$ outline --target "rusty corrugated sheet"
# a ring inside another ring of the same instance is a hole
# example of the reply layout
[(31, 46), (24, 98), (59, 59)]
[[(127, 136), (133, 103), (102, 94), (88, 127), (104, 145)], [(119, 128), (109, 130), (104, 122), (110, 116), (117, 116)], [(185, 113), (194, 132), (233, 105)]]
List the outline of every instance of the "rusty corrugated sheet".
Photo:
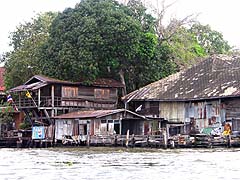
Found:
[(92, 83), (88, 85), (87, 85), (82, 82), (73, 82), (60, 80), (48, 77), (41, 75), (36, 75), (31, 78), (24, 84), (13, 88), (9, 90), (9, 92), (13, 92), (31, 90), (35, 90), (49, 84), (59, 84), (77, 86), (86, 86), (105, 87), (109, 87), (116, 88), (123, 87), (123, 84), (115, 80), (111, 79), (98, 79)]
[(117, 109), (115, 110), (91, 110), (83, 111), (69, 112), (71, 113), (64, 114), (57, 116), (53, 117), (56, 119), (74, 119), (91, 118), (97, 118), (105, 116), (116, 113), (122, 112), (125, 110), (123, 109)]
[(26, 85), (21, 85), (13, 88), (8, 91), (10, 92), (17, 92), (30, 90), (34, 90), (38, 89), (47, 85), (47, 83), (39, 82), (35, 82), (37, 83), (34, 83)]
[(34, 75), (34, 76), (30, 78), (26, 83), (25, 81), (25, 85), (31, 84), (35, 82), (36, 80), (41, 81), (41, 82), (50, 84), (51, 83), (58, 84), (56, 83), (65, 84), (76, 84), (69, 81), (66, 81), (53, 78), (41, 75)]
[[(77, 85), (86, 85), (83, 81), (77, 82), (73, 82), (61, 80), (41, 75), (35, 75), (26, 82), (25, 85), (30, 83), (33, 79), (38, 79), (40, 81), (47, 83), (58, 83), (62, 84)], [(113, 79), (102, 78), (98, 78), (100, 79), (97, 79), (88, 85), (90, 85), (90, 86), (107, 87), (123, 87), (123, 84)]]
[(113, 79), (101, 78), (96, 80), (92, 83), (91, 84), (92, 86), (105, 87), (123, 87), (125, 86), (121, 83)]
[(240, 96), (240, 56), (235, 56), (215, 55), (210, 57), (196, 65), (186, 70), (172, 75), (168, 77), (148, 85), (127, 95), (122, 98), (124, 101), (131, 100), (150, 100), (175, 101), (186, 100), (209, 99), (223, 97), (233, 97)]
[(134, 116), (136, 116), (140, 118), (147, 119), (146, 117), (138, 114), (134, 112), (124, 109), (115, 109), (113, 110), (83, 110), (72, 112), (65, 114), (64, 114), (57, 116), (53, 117), (56, 119), (80, 119), (95, 118), (99, 118), (114, 114), (119, 113), (125, 112), (129, 113)]

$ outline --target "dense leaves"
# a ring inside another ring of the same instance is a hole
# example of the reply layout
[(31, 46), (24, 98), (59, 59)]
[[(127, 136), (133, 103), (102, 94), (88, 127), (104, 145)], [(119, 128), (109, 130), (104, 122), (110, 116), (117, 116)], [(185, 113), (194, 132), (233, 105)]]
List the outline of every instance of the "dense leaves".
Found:
[(170, 40), (169, 42), (168, 40), (168, 45), (171, 50), (171, 53), (176, 64), (180, 69), (185, 68), (191, 65), (195, 64), (198, 57), (203, 57), (207, 55), (207, 53), (205, 53), (204, 49), (198, 42), (194, 34), (190, 32), (187, 28), (183, 27), (182, 27), (178, 29), (175, 34), (173, 34)]
[(11, 35), (13, 51), (9, 52), (4, 56), (6, 71), (6, 84), (8, 88), (21, 84), (34, 74), (42, 74), (65, 80), (74, 81), (84, 81), (90, 84), (94, 79), (102, 77), (109, 77), (120, 81), (126, 85), (125, 92), (134, 90), (147, 84), (165, 77), (173, 73), (177, 70), (195, 63), (195, 58), (206, 56), (212, 53), (225, 53), (229, 51), (230, 47), (219, 32), (211, 30), (209, 26), (203, 26), (200, 24), (194, 24), (188, 28), (183, 25), (185, 21), (172, 20), (168, 26), (164, 27), (161, 22), (164, 13), (156, 19), (151, 15), (147, 13), (147, 10), (139, 0), (130, 0), (126, 6), (112, 0), (83, 0), (73, 8), (69, 8), (58, 14), (52, 13), (41, 14), (28, 22), (20, 25)]
[(125, 85), (125, 80), (127, 80), (126, 84), (129, 90), (132, 90), (151, 81), (151, 78), (142, 78), (139, 84), (139, 77), (149, 77), (145, 74), (151, 74), (160, 73), (156, 70), (150, 67), (161, 66), (155, 59), (156, 49), (158, 42), (153, 30), (154, 18), (146, 13), (146, 9), (138, 1), (130, 1), (129, 8), (110, 0), (84, 0), (73, 9), (67, 9), (54, 20), (50, 34), (50, 38), (46, 46), (47, 57), (43, 59), (49, 68), (46, 74), (62, 79), (70, 79), (74, 81), (78, 81), (83, 78), (86, 81), (91, 81), (98, 77), (110, 77), (121, 80)]
[(15, 31), (11, 35), (11, 40), (12, 40), (11, 44), (13, 48), (13, 51), (6, 53), (4, 57), (6, 71), (5, 78), (5, 84), (7, 88), (10, 88), (21, 84), (34, 74), (42, 73), (42, 70), (39, 65), (42, 63), (38, 60), (41, 55), (40, 51), (41, 47), (47, 41), (49, 34), (49, 29), (52, 21), (56, 16), (56, 14), (50, 12), (48, 13), (40, 14), (29, 22), (19, 25)]
[(208, 25), (203, 25), (199, 23), (194, 23), (190, 29), (190, 32), (194, 34), (200, 46), (201, 45), (204, 49), (206, 54), (223, 54), (229, 52), (229, 51), (231, 48), (231, 47), (226, 40), (224, 40), (223, 36), (220, 32), (210, 29), (212, 28)]

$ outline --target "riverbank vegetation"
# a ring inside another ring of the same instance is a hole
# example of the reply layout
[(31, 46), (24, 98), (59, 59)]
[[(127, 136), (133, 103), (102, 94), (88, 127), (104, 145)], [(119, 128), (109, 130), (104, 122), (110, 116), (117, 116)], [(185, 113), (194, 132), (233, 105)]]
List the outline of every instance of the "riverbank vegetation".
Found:
[(6, 72), (5, 77), (5, 82), (7, 89), (22, 84), (34, 74), (41, 74), (64, 80), (77, 81), (85, 81), (85, 83), (90, 83), (97, 78), (113, 78), (120, 81), (125, 85), (125, 89), (122, 94), (132, 91), (149, 83), (153, 82), (194, 64), (201, 58), (216, 53), (230, 53), (231, 47), (220, 32), (211, 29), (210, 25), (203, 25), (190, 16), (183, 19), (171, 19), (167, 25), (163, 23), (164, 16), (168, 6), (163, 4), (162, 9), (156, 11), (146, 8), (139, 0), (131, 0), (125, 5), (112, 0), (83, 0), (73, 8), (67, 8), (63, 12), (57, 13), (51, 12), (40, 14), (33, 18), (31, 22), (26, 22), (19, 25), (11, 34), (11, 45), (14, 49), (10, 52), (7, 52), (2, 58), (5, 63)]

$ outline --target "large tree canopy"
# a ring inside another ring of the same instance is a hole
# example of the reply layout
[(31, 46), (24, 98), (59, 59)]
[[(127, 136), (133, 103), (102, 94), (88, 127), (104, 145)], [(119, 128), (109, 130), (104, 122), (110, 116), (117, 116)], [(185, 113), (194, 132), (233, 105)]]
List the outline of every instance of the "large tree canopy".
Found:
[(223, 35), (219, 32), (215, 30), (212, 30), (210, 26), (208, 25), (203, 25), (198, 22), (193, 24), (190, 29), (190, 32), (194, 34), (198, 42), (204, 49), (206, 54), (221, 54), (228, 53), (231, 48), (231, 47), (225, 39), (224, 41)]
[(173, 73), (178, 69), (188, 66), (196, 62), (193, 59), (213, 53), (227, 53), (230, 47), (219, 32), (211, 30), (210, 27), (199, 24), (194, 24), (187, 29), (184, 22), (189, 21), (189, 17), (180, 20), (172, 19), (168, 25), (164, 26), (162, 22), (166, 8), (163, 9), (157, 16), (153, 16), (147, 13), (147, 10), (139, 0), (130, 0), (127, 5), (123, 5), (113, 0), (83, 0), (73, 8), (69, 8), (59, 14), (49, 13), (41, 14), (28, 23), (21, 24), (11, 35), (11, 43), (14, 49), (4, 56), (6, 71), (6, 86), (9, 88), (21, 84), (34, 74), (41, 74), (65, 80), (74, 81), (85, 81), (87, 84), (97, 78), (104, 77), (109, 77), (120, 80), (126, 85), (128, 91), (134, 90), (147, 84), (165, 77)]
[(40, 64), (39, 58), (41, 53), (39, 52), (43, 44), (47, 41), (49, 34), (49, 29), (52, 21), (56, 16), (56, 14), (51, 12), (46, 12), (48, 13), (40, 14), (29, 22), (19, 25), (15, 31), (11, 33), (11, 44), (14, 50), (8, 53), (4, 57), (6, 71), (5, 74), (5, 84), (7, 88), (10, 88), (21, 84), (34, 74), (42, 73), (42, 69), (39, 68), (39, 62)]
[[(70, 79), (76, 81), (82, 79), (90, 81), (100, 76), (111, 76), (116, 78), (117, 74), (124, 84), (127, 79), (127, 84), (131, 91), (137, 86), (135, 84), (138, 73), (156, 73), (153, 68), (149, 72), (151, 66), (157, 61), (153, 61), (157, 44), (157, 40), (156, 36), (153, 32), (153, 26), (154, 22), (152, 17), (146, 14), (145, 10), (141, 4), (136, 1), (130, 1), (130, 9), (111, 0), (84, 0), (73, 9), (67, 9), (54, 20), (50, 34), (50, 38), (45, 47), (46, 56), (45, 58), (48, 69), (47, 74), (62, 79)], [(142, 83), (149, 82), (149, 79), (142, 79)]]

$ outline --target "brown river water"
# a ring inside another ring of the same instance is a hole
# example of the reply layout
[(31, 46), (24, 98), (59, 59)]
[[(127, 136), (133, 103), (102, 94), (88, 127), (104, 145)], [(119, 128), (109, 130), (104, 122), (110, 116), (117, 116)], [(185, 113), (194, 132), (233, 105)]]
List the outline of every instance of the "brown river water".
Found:
[(157, 179), (162, 180), (198, 180), (202, 179), (207, 180), (223, 180), (240, 179), (240, 149), (235, 148), (233, 149), (170, 149), (166, 150), (160, 149), (150, 149), (100, 148), (61, 148), (39, 149), (5, 149), (0, 149), (0, 180), (22, 179), (33, 180), (59, 180), (57, 179), (76, 180), (86, 179), (88, 180), (101, 179), (126, 180), (153, 180)]

